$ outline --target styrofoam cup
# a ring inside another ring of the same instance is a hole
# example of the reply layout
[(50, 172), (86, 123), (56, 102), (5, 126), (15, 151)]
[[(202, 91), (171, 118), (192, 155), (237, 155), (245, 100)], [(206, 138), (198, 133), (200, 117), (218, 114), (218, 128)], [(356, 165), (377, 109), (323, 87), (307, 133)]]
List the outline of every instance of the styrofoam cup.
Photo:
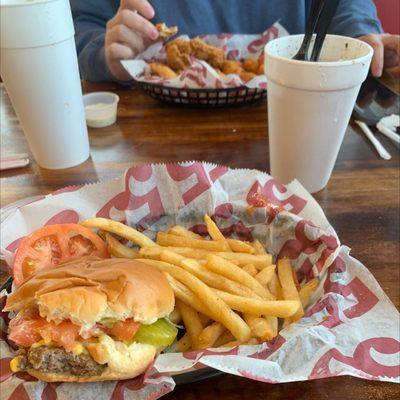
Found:
[(285, 184), (297, 178), (311, 194), (325, 188), (331, 175), (361, 84), (366, 79), (373, 52), (372, 47), (359, 40), (341, 36), (327, 35), (319, 62), (309, 62), (292, 60), (303, 39), (303, 35), (281, 37), (270, 42), (265, 47), (265, 71), (268, 81), (268, 106), (269, 144), (271, 175), (280, 182)]
[(70, 7), (68, 0), (0, 0), (1, 30), (0, 41), (1, 75), (16, 113), (21, 123), (31, 150), (38, 164), (42, 167), (52, 169), (68, 168), (79, 164), (89, 158), (89, 144), (84, 112), (81, 88), (74, 37), (74, 30)]

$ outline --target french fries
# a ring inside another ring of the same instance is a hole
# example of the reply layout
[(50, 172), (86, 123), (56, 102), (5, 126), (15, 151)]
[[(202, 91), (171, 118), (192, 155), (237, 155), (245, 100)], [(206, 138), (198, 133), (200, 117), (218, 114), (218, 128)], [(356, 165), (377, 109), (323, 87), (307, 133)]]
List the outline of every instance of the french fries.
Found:
[[(253, 254), (255, 250), (250, 244), (239, 240), (227, 238), (229, 239), (224, 238), (233, 252), (239, 252)], [(181, 226), (177, 225), (168, 230), (168, 233), (178, 236), (186, 237), (194, 239), (203, 240), (202, 236), (191, 231)], [(215, 238), (212, 239), (216, 240)]]
[(293, 279), (293, 272), (292, 268), (288, 259), (282, 259), (278, 261), (278, 273), (280, 284), (281, 282), (283, 298), (287, 300), (295, 300), (299, 302), (299, 307), (295, 315), (291, 317), (292, 321), (296, 321), (301, 318), (304, 314), (303, 306), (301, 304), (300, 298), (295, 283)]
[(118, 258), (133, 258), (131, 259), (139, 258), (139, 253), (136, 251), (126, 246), (121, 243), (109, 233), (106, 232), (104, 233), (105, 239), (108, 245), (108, 249), (109, 253)]
[(280, 284), (279, 279), (276, 273), (274, 273), (271, 278), (272, 279), (268, 282), (267, 286), (272, 294), (274, 295), (277, 300), (279, 300), (283, 299), (282, 293), (282, 289)]
[(232, 332), (232, 333), (239, 341), (246, 342), (250, 337), (250, 329), (240, 316), (234, 312), (213, 292), (214, 291), (196, 277), (178, 266), (166, 263), (160, 263), (159, 266), (160, 270), (166, 272), (179, 281), (191, 289), (191, 291), (197, 295), (208, 311), (202, 313), (210, 316), (214, 320), (219, 322)]
[(273, 297), (269, 291), (265, 288), (257, 281), (250, 275), (244, 271), (239, 267), (220, 257), (213, 255), (209, 255), (207, 259), (206, 267), (211, 270), (230, 279), (234, 280), (243, 284), (249, 288), (260, 296), (265, 299), (272, 299)]
[(203, 327), (207, 326), (210, 320), (211, 319), (207, 316), (203, 314), (199, 313), (199, 317)]
[(258, 338), (262, 341), (271, 340), (274, 336), (274, 332), (268, 320), (264, 318), (255, 316), (250, 314), (244, 314), (244, 318), (246, 322), (249, 326), (254, 337)]
[(295, 270), (292, 269), (293, 279), (293, 281), (296, 287), (297, 291), (300, 291), (301, 287), (299, 282), (298, 281), (297, 275), (295, 271)]
[(157, 260), (159, 260), (161, 255), (162, 247), (156, 246), (149, 247), (145, 246), (140, 249), (139, 252), (140, 257), (152, 259)]
[(203, 329), (203, 328), (198, 312), (180, 300), (177, 300), (177, 306), (182, 316), (183, 321), (190, 339), (191, 343), (193, 349), (199, 349), (199, 336)]
[(212, 251), (224, 251), (225, 249), (223, 242), (213, 241), (209, 241), (189, 238), (189, 237), (178, 236), (170, 234), (167, 234), (163, 232), (158, 232), (157, 237), (157, 244), (161, 246), (181, 246), (190, 247), (196, 249), (200, 249)]
[(232, 340), (234, 341), (231, 341), (222, 345), (221, 347), (233, 347), (238, 346), (242, 344), (241, 342), (237, 340)]
[(174, 324), (178, 324), (181, 322), (182, 318), (182, 316), (179, 309), (176, 306), (173, 311), (168, 315), (168, 319)]
[(149, 247), (157, 245), (149, 238), (135, 229), (127, 226), (128, 225), (108, 219), (104, 218), (92, 218), (86, 220), (82, 222), (82, 225), (86, 227), (100, 229), (109, 232), (114, 233), (142, 247), (147, 246)]
[[(209, 254), (213, 254), (230, 261), (242, 267), (249, 264), (253, 264), (259, 271), (272, 263), (272, 256), (268, 254), (258, 255), (245, 253), (223, 252), (215, 252), (206, 250), (187, 247), (175, 246), (165, 246), (166, 249), (189, 258), (200, 260), (206, 260)], [(141, 256), (155, 259), (155, 257), (161, 253), (162, 249), (154, 247), (150, 248), (146, 247), (142, 247), (139, 253)]]
[(266, 267), (257, 274), (255, 275), (255, 279), (261, 284), (264, 286), (265, 286), (272, 280), (273, 276), (275, 273), (276, 266), (275, 265), (271, 265)]
[[(158, 232), (156, 242), (136, 230), (121, 223), (101, 218), (94, 218), (84, 221), (83, 225), (101, 230), (100, 235), (107, 243), (110, 254), (115, 257), (130, 258), (155, 266), (164, 274), (175, 294), (176, 306), (168, 318), (174, 323), (183, 323), (187, 332), (171, 347), (177, 351), (183, 351), (214, 347), (229, 347), (244, 344), (258, 344), (278, 336), (279, 318), (283, 319), (283, 328), (304, 316), (304, 310), (319, 283), (318, 279), (313, 279), (301, 287), (297, 280), (297, 276), (288, 259), (280, 259), (275, 266), (272, 262), (272, 255), (267, 253), (263, 245), (257, 240), (251, 243), (225, 237), (212, 219), (206, 215), (204, 219), (210, 239), (201, 236), (179, 225), (171, 227), (167, 233)], [(138, 251), (121, 243), (112, 233), (130, 241), (140, 247)]]
[(199, 348), (206, 348), (213, 347), (213, 346), (219, 337), (221, 336), (225, 329), (224, 326), (217, 322), (215, 322), (210, 325), (204, 328), (200, 334), (198, 338), (198, 342)]
[(214, 288), (214, 292), (233, 309), (244, 313), (248, 313), (256, 315), (263, 315), (284, 318), (294, 316), (299, 307), (300, 302), (295, 300), (279, 300), (273, 301), (243, 297), (224, 292)]
[(225, 251), (230, 251), (231, 249), (227, 241), (213, 220), (207, 215), (204, 216), (204, 221), (206, 225), (207, 229), (208, 232), (211, 238), (215, 241), (222, 243), (224, 252)]
[(226, 239), (230, 247), (233, 252), (246, 253), (252, 254), (256, 252), (255, 251), (251, 244), (239, 240), (233, 239)]
[(253, 264), (247, 264), (241, 269), (246, 272), (252, 276), (256, 276), (258, 272), (256, 268), (255, 268)]
[(190, 349), (191, 345), (189, 334), (186, 332), (180, 339), (177, 343), (176, 348), (178, 352), (184, 352)]
[(215, 347), (220, 347), (226, 344), (235, 340), (235, 339), (231, 333), (227, 330), (226, 329), (213, 345)]
[(266, 254), (265, 248), (262, 245), (258, 240), (255, 240), (253, 243), (254, 253), (259, 255)]
[(203, 239), (203, 237), (189, 230), (188, 229), (178, 225), (176, 225), (168, 230), (168, 233), (171, 234), (178, 236), (201, 240)]
[(231, 293), (243, 296), (256, 297), (248, 288), (240, 283), (225, 278), (220, 275), (213, 272), (202, 266), (194, 260), (188, 259), (171, 251), (163, 250), (160, 255), (160, 260), (166, 262), (177, 265), (181, 267), (195, 276), (211, 287), (217, 288)]
[(311, 296), (317, 287), (318, 285), (318, 280), (316, 279), (312, 279), (303, 286), (299, 291), (299, 295), (303, 308), (307, 306), (308, 303)]
[(174, 292), (177, 299), (179, 299), (186, 304), (190, 306), (197, 311), (205, 315), (211, 316), (210, 312), (194, 293), (183, 284), (171, 276), (170, 274), (166, 273), (166, 277)]
[(277, 336), (278, 334), (278, 319), (277, 317), (273, 317), (268, 316), (264, 317), (266, 318), (270, 325), (272, 330), (273, 337)]
[(219, 252), (214, 255), (216, 255), (227, 260), (236, 260), (239, 264), (240, 267), (244, 266), (248, 264), (253, 264), (257, 269), (261, 270), (267, 266), (272, 264), (272, 256), (269, 254), (257, 255), (242, 253)]

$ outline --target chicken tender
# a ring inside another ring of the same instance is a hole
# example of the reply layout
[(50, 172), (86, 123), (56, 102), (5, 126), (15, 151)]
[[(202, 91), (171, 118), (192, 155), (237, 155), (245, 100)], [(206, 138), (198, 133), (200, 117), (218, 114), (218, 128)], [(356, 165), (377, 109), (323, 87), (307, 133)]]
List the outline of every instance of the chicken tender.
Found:
[(220, 69), (216, 68), (215, 69), (215, 70), (221, 79), (225, 77), (225, 75)]
[(245, 71), (257, 74), (258, 69), (259, 65), (259, 61), (255, 58), (251, 57), (246, 59), (243, 61), (243, 68)]
[(215, 68), (220, 68), (224, 60), (224, 53), (222, 49), (209, 45), (199, 38), (195, 38), (190, 41), (191, 51), (191, 55), (199, 59), (207, 62)]
[(175, 71), (184, 70), (190, 63), (190, 59), (191, 49), (190, 42), (182, 39), (177, 39), (167, 44), (166, 48), (167, 64), (171, 68)]
[(164, 23), (157, 23), (155, 26), (159, 33), (159, 37), (163, 39), (166, 39), (170, 37), (175, 35), (178, 31), (178, 30), (177, 26), (169, 27)]
[(239, 73), (240, 78), (245, 82), (247, 82), (257, 76), (256, 75), (256, 74), (251, 72), (243, 71)]
[(156, 75), (161, 77), (164, 78), (170, 79), (178, 77), (177, 76), (177, 74), (170, 68), (166, 65), (157, 62), (153, 62), (148, 65), (150, 66), (152, 75)]
[(223, 61), (221, 69), (223, 73), (228, 74), (238, 74), (243, 71), (241, 63), (238, 61), (230, 60), (227, 60)]

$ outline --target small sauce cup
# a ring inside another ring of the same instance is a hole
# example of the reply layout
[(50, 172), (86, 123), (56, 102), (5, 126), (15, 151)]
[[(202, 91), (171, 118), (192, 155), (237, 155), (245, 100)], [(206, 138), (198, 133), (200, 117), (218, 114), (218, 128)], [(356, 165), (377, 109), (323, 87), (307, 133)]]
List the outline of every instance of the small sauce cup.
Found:
[(110, 92), (92, 92), (94, 93), (85, 94), (83, 97), (85, 112), (86, 122), (89, 127), (95, 128), (99, 128), (106, 127), (115, 123), (117, 118), (117, 108), (119, 100), (119, 96), (114, 93)]

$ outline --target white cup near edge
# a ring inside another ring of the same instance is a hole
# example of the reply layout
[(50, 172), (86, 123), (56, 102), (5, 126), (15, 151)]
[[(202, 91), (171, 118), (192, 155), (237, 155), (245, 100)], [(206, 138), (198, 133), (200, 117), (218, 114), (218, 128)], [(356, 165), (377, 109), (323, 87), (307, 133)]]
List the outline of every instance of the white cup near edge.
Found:
[(1, 0), (0, 43), (1, 75), (12, 104), (19, 119), (34, 157), (40, 166), (51, 169), (68, 168), (84, 162), (89, 156), (89, 144), (84, 112), (81, 87), (74, 37), (74, 30), (69, 0), (46, 0), (34, 1), (12, 0)]
[(372, 47), (359, 40), (343, 36), (327, 35), (319, 62), (306, 62), (291, 59), (296, 53), (303, 39), (303, 35), (281, 37), (270, 42), (265, 47), (265, 71), (268, 81), (268, 106), (269, 144), (271, 175), (283, 184), (287, 184), (294, 179), (298, 179), (310, 193), (314, 193), (324, 188), (329, 181), (361, 84), (367, 76), (373, 52)]

